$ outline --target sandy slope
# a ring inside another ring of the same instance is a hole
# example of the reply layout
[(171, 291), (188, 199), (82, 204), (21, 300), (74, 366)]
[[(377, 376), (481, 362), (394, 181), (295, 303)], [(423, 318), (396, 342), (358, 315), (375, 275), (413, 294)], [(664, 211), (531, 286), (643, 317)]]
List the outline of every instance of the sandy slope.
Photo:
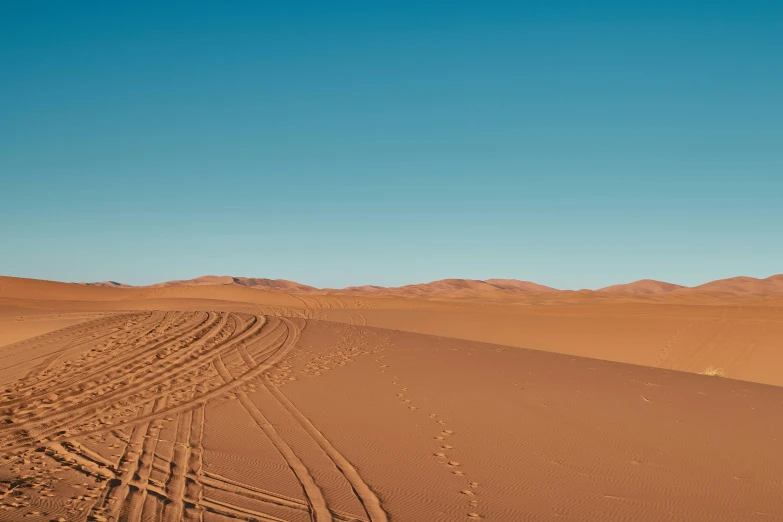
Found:
[(216, 285), (236, 285), (249, 288), (271, 289), (282, 291), (302, 291), (307, 292), (316, 290), (315, 288), (291, 281), (279, 279), (253, 278), (225, 276), (216, 276), (208, 275), (188, 280), (180, 280), (170, 281), (149, 286), (148, 288), (165, 287), (197, 286)]
[[(471, 520), (470, 512), (488, 520), (632, 520), (733, 521), (783, 517), (778, 470), (783, 461), (783, 451), (776, 443), (782, 428), (783, 389), (682, 373), (379, 329), (310, 322), (300, 338), (301, 351), (291, 352), (289, 368), (272, 376), (298, 375), (296, 381), (285, 383), (282, 390), (358, 466), (366, 480), (375, 486), (384, 505), (398, 520)], [(748, 437), (758, 437), (759, 446), (749, 443)]]
[(649, 279), (645, 279), (626, 284), (613, 285), (599, 289), (598, 292), (618, 293), (641, 294), (664, 294), (678, 289), (685, 288), (684, 286)]
[(206, 520), (368, 521), (537, 520), (739, 521), (783, 518), (780, 484), (783, 388), (537, 351), (331, 322), (237, 312), (151, 311), (111, 313), (0, 348), (0, 520)]
[[(783, 386), (783, 372), (779, 371), (783, 356), (783, 297), (743, 293), (733, 294), (702, 292), (682, 293), (682, 289), (663, 294), (596, 292), (481, 292), (482, 297), (465, 297), (462, 290), (417, 296), (385, 296), (308, 293), (250, 288), (239, 285), (190, 285), (154, 288), (106, 288), (14, 278), (0, 278), (0, 321), (9, 326), (0, 330), (0, 345), (65, 324), (63, 313), (94, 313), (129, 310), (216, 310), (315, 318), (515, 346), (698, 373), (710, 367), (722, 368), (727, 377)], [(776, 284), (774, 278), (749, 281), (753, 286)], [(56, 321), (47, 326), (45, 316)]]
[[(10, 315), (4, 316), (0, 314), (0, 346), (1, 346), (46, 333), (97, 317), (104, 314), (98, 313), (62, 313), (58, 314)], [(6, 309), (6, 313), (14, 310)]]
[(783, 294), (783, 275), (776, 275), (764, 279), (760, 279), (749, 277), (737, 277), (715, 281), (692, 288), (691, 291), (696, 292), (710, 292), (725, 295), (748, 294)]
[[(447, 280), (414, 288), (321, 292), (280, 280), (211, 278), (154, 287), (124, 288), (117, 285), (83, 285), (0, 277), (0, 520), (288, 521), (617, 520), (731, 521), (783, 519), (779, 472), (783, 467), (783, 389), (758, 383), (782, 385), (783, 299), (777, 292), (778, 279), (737, 278), (689, 290), (647, 280), (600, 291), (561, 292), (522, 282)], [(695, 375), (710, 367), (721, 367), (727, 376), (752, 382)]]
[(397, 308), (352, 310), (325, 310), (323, 315), (332, 320), (515, 346), (698, 373), (711, 366), (723, 368), (728, 377), (783, 386), (783, 374), (779, 370), (783, 361), (783, 309), (779, 307), (642, 304), (638, 303), (610, 304), (577, 303), (564, 305), (536, 306), (498, 306), (491, 308), (464, 306), (416, 308), (400, 303)]
[[(600, 294), (617, 294), (627, 296), (649, 296), (676, 293), (680, 298), (723, 299), (740, 296), (783, 296), (783, 273), (762, 279), (743, 276), (717, 280), (693, 287), (687, 287), (662, 281), (647, 279), (609, 286), (595, 290), (581, 290), (577, 292), (558, 289), (528, 281), (512, 279), (491, 279), (481, 280), (453, 278), (396, 287), (386, 287), (373, 285), (355, 286), (338, 289), (321, 289), (288, 280), (209, 275), (187, 280), (175, 280), (152, 285), (145, 288), (180, 286), (232, 285), (254, 288), (262, 288), (285, 292), (354, 295), (425, 297), (490, 297), (503, 298), (515, 294), (556, 294), (560, 298), (571, 299), (574, 295), (598, 297), (607, 297)], [(119, 283), (110, 281), (86, 284), (96, 286), (129, 287)]]
[(346, 289), (336, 290), (334, 292), (353, 294), (362, 293), (382, 295), (426, 296), (447, 294), (451, 296), (462, 295), (479, 295), (509, 293), (524, 293), (539, 292), (543, 293), (558, 292), (553, 288), (526, 281), (507, 279), (472, 280), (468, 279), (445, 279), (428, 283), (389, 288), (373, 286), (350, 287)]

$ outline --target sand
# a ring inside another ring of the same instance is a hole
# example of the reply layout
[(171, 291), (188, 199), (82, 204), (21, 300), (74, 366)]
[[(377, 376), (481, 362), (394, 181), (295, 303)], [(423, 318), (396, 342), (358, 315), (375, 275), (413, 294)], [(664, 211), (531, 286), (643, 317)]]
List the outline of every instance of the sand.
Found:
[[(321, 292), (274, 280), (185, 284), (140, 288), (79, 285), (0, 277), (0, 520), (123, 520), (450, 521), (454, 520), (695, 521), (782, 520), (783, 508), (779, 470), (783, 468), (783, 379), (780, 375), (783, 305), (775, 295), (674, 290), (634, 292), (562, 292), (546, 289), (530, 293), (509, 282), (488, 283), (499, 290), (450, 282), (440, 291), (403, 295), (387, 291)], [(709, 368), (720, 368), (724, 377), (699, 375)]]

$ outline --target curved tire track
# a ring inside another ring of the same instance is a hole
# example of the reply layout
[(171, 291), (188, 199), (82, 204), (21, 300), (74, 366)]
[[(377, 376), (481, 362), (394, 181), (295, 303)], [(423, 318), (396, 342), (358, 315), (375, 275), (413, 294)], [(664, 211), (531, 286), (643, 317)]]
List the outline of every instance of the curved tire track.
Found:
[[(54, 460), (107, 481), (89, 515), (96, 519), (137, 521), (155, 516), (166, 522), (203, 520), (204, 511), (235, 517), (279, 521), (275, 516), (204, 496), (204, 484), (261, 502), (299, 511), (308, 509), (314, 522), (365, 520), (330, 506), (315, 479), (291, 444), (287, 441), (241, 387), (257, 380), (280, 407), (276, 414), (291, 417), (291, 425), (303, 430), (325, 456), (343, 477), (371, 522), (388, 522), (379, 500), (354, 467), (264, 374), (289, 353), (299, 340), (300, 326), (289, 318), (218, 312), (148, 312), (105, 316), (12, 345), (45, 349), (57, 343), (63, 344), (8, 390), (0, 414), (0, 455), (43, 447)], [(244, 410), (272, 443), (302, 487), (306, 502), (230, 481), (204, 471), (202, 463), (205, 404), (229, 393), (235, 394)], [(80, 441), (110, 433), (126, 448), (115, 464)], [(327, 297), (313, 300), (324, 306), (343, 307), (341, 302)], [(81, 353), (83, 364), (61, 363), (62, 358)], [(162, 428), (174, 431), (165, 444), (157, 446)]]

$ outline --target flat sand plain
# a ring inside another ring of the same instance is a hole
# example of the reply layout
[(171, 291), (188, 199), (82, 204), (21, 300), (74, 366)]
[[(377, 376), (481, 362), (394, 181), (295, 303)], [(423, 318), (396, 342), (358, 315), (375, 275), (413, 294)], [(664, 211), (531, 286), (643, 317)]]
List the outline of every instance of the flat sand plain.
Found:
[[(535, 293), (468, 295), (452, 289), (408, 295), (374, 295), (370, 292), (299, 292), (216, 285), (107, 288), (0, 277), (0, 520), (121, 520), (450, 521), (454, 520), (693, 521), (783, 520), (783, 364), (783, 305), (776, 296), (711, 293), (652, 295), (539, 291)], [(699, 375), (710, 367), (726, 377)]]

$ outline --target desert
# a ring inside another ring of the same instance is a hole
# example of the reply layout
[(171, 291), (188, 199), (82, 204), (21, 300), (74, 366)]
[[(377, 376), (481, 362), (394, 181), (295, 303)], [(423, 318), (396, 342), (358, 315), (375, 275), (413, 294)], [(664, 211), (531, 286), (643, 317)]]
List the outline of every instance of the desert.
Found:
[(70, 2), (0, 1), (0, 522), (783, 522), (783, 2), (409, 1)]
[(231, 277), (208, 277), (143, 287), (76, 284), (5, 277), (0, 280), (0, 378), (3, 385), (0, 433), (2, 520), (356, 520), (757, 520), (783, 517), (778, 471), (783, 468), (779, 342), (783, 339), (779, 278), (732, 281), (693, 288), (645, 283), (606, 290), (571, 292), (530, 285), (452, 280), (400, 288), (321, 290), (304, 285)]

